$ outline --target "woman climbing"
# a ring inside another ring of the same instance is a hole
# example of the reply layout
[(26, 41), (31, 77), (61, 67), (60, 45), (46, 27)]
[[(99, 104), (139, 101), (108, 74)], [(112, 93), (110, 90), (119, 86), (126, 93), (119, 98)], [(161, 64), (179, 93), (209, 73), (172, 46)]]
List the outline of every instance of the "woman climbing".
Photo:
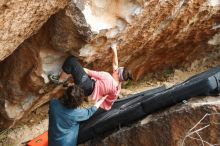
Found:
[(118, 64), (117, 49), (115, 44), (111, 46), (111, 47), (113, 54), (113, 61), (112, 65), (113, 69), (112, 74), (102, 71), (95, 71), (84, 68), (82, 66), (77, 60), (74, 56), (71, 56), (66, 59), (62, 67), (63, 71), (61, 73), (59, 77), (57, 77), (53, 75), (49, 75), (49, 78), (52, 82), (57, 83), (61, 83), (65, 81), (69, 76), (72, 76), (74, 80), (74, 83), (79, 86), (84, 90), (85, 95), (91, 97), (92, 100), (98, 101), (98, 100), (103, 97), (107, 97), (101, 106), (102, 109), (109, 110), (118, 97), (121, 90), (121, 84), (123, 81), (132, 80), (132, 75), (131, 71), (124, 67), (119, 67)]

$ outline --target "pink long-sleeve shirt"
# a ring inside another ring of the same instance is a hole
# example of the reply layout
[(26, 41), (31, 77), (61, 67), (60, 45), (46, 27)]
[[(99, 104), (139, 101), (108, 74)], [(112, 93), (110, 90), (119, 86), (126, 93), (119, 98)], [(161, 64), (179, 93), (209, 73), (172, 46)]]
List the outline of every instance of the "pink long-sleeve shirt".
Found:
[(91, 95), (92, 99), (96, 101), (97, 101), (102, 97), (107, 96), (105, 100), (100, 107), (106, 110), (112, 109), (111, 108), (113, 104), (117, 99), (121, 90), (121, 84), (117, 85), (117, 84), (114, 79), (108, 72), (98, 71), (93, 71), (89, 70), (88, 73), (89, 76), (96, 81), (95, 84), (95, 86), (92, 94)]

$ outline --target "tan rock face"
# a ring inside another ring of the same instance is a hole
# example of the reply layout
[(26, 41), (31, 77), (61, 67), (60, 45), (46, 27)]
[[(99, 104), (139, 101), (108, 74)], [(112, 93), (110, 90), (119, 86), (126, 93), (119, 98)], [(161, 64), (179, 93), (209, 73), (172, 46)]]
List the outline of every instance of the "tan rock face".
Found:
[[(128, 64), (128, 67), (133, 68), (137, 79), (144, 75), (146, 72), (153, 71), (163, 68), (167, 68), (171, 67), (178, 66), (186, 62), (191, 62), (193, 59), (202, 57), (203, 53), (213, 49), (215, 47), (208, 43), (220, 30), (213, 28), (219, 23), (220, 13), (219, 6), (211, 7), (209, 2), (205, 1), (169, 1), (163, 2), (155, 1), (151, 1), (147, 2), (144, 11), (138, 19), (135, 19), (134, 25), (128, 29), (128, 30), (122, 38), (123, 42), (122, 40), (120, 55), (123, 56), (129, 52), (132, 54), (124, 60), (122, 56), (122, 62)], [(131, 36), (127, 34), (134, 34)]]
[(63, 10), (57, 14), (51, 19), (50, 20), (50, 27), (49, 25), (50, 33), (51, 43), (54, 49), (64, 52), (69, 52), (77, 56), (78, 54), (78, 50), (89, 41), (92, 34), (90, 27), (87, 23), (85, 19), (83, 14), (79, 8), (75, 6), (76, 5), (72, 2), (65, 8), (67, 9)]
[(50, 0), (46, 1), (42, 0), (34, 0), (36, 1), (28, 0), (4, 0), (0, 2), (0, 57), (0, 61), (1, 61), (12, 53), (22, 42), (33, 34), (37, 32), (48, 19), (50, 16), (66, 6), (68, 2), (68, 0)]
[[(142, 9), (144, 2), (135, 0), (131, 1), (125, 0), (106, 0), (102, 1), (96, 0), (90, 1), (92, 0), (84, 0), (84, 4), (80, 1), (76, 3), (78, 7), (79, 6), (83, 13), (92, 30), (99, 34), (91, 38), (90, 42), (80, 49), (80, 53), (79, 55), (83, 61), (87, 62), (89, 67), (94, 67), (99, 70), (104, 69), (110, 69), (111, 65), (110, 63), (112, 59), (111, 60), (111, 55), (109, 47), (112, 44), (110, 43), (119, 41), (119, 37), (122, 35), (126, 28), (132, 25), (132, 21), (134, 17), (141, 13), (143, 9)], [(101, 63), (103, 61), (106, 63)]]
[(26, 40), (8, 57), (0, 63), (0, 109), (0, 128), (6, 128), (13, 125), (26, 114), (32, 110), (43, 104), (52, 98), (61, 96), (56, 94), (63, 93), (63, 88), (57, 87), (55, 89), (55, 85), (48, 84), (48, 74), (53, 73), (60, 74), (62, 64), (67, 55), (63, 52), (73, 52), (80, 48), (80, 46), (84, 45), (90, 38), (91, 32), (81, 12), (76, 8), (74, 4), (70, 4), (66, 9), (51, 17), (51, 18), (38, 32), (38, 33)]
[[(122, 66), (126, 66), (132, 69), (137, 80), (147, 73), (153, 71), (157, 71), (161, 69), (176, 67), (182, 65), (195, 59), (203, 57), (204, 53), (213, 50), (218, 43), (219, 37), (216, 39), (220, 32), (219, 25), (220, 14), (219, 5), (220, 5), (218, 1), (203, 1), (197, 0), (177, 1), (167, 0), (169, 1), (150, 0), (146, 2), (141, 14), (134, 18), (128, 23), (129, 25), (122, 33), (115, 37), (116, 42), (119, 44), (119, 64)], [(89, 62), (94, 62), (96, 69), (103, 68), (107, 69), (110, 65), (111, 56), (107, 50), (109, 43), (108, 42), (99, 47), (101, 48), (96, 48), (97, 51), (91, 56), (87, 55), (85, 59)], [(105, 35), (107, 38), (109, 30)]]
[[(202, 100), (196, 100), (192, 102), (185, 105), (177, 106), (171, 108), (165, 111), (150, 115), (137, 124), (136, 124), (131, 127), (127, 128), (123, 128), (119, 131), (101, 140), (98, 138), (84, 145), (83, 146), (91, 145), (89, 146), (101, 146), (105, 145), (112, 146), (118, 145), (117, 146), (154, 146), (190, 146), (209, 145), (220, 144), (220, 138), (219, 140), (220, 133), (219, 129), (220, 129), (219, 123), (220, 123), (220, 105), (219, 99), (209, 97), (208, 99)], [(214, 105), (212, 100), (215, 101)]]
[[(18, 47), (13, 54), (8, 57), (4, 61), (0, 62), (0, 66), (1, 70), (0, 75), (0, 83), (2, 86), (0, 94), (1, 100), (1, 109), (0, 111), (2, 116), (0, 121), (5, 120), (13, 121), (22, 117), (25, 110), (29, 109), (35, 100), (39, 90), (40, 90), (44, 83), (44, 81), (41, 75), (41, 62), (39, 54), (39, 49), (36, 44), (30, 41), (27, 41)], [(6, 122), (4, 123), (0, 123), (0, 127), (7, 123), (7, 125), (12, 123)]]
[[(84, 4), (84, 7), (80, 7), (87, 21), (91, 26), (92, 30), (98, 32), (101, 30), (106, 29), (110, 29), (114, 28), (115, 32), (119, 32), (123, 30), (126, 26), (127, 24), (131, 22), (132, 18), (133, 17), (141, 12), (141, 6), (143, 6), (143, 1), (134, 0), (128, 1), (130, 0), (102, 0), (104, 1), (96, 0), (85, 0)], [(80, 5), (81, 1), (77, 1), (77, 5)]]

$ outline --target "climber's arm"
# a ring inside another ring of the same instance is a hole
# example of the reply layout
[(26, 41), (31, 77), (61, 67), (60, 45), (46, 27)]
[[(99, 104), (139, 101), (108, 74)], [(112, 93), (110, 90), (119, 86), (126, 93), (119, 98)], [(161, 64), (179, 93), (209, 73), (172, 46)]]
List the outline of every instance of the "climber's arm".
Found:
[(83, 68), (86, 73), (88, 74), (89, 73), (89, 69), (85, 68)]
[(112, 59), (113, 63), (112, 61), (113, 70), (114, 72), (117, 68), (118, 70), (118, 60), (117, 51), (117, 47), (116, 43), (115, 43), (111, 45), (111, 47), (113, 54), (113, 61)]

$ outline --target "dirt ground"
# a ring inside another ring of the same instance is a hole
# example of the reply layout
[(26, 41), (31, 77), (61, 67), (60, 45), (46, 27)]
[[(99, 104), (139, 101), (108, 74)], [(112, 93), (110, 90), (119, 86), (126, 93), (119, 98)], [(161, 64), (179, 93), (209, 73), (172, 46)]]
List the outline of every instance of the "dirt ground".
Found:
[[(191, 65), (187, 65), (178, 69), (172, 70), (165, 70), (161, 72), (152, 74), (148, 74), (145, 78), (137, 82), (129, 82), (123, 86), (123, 87), (120, 98), (122, 98), (127, 95), (132, 94), (134, 94), (142, 91), (147, 90), (164, 85), (167, 87), (170, 87), (174, 85), (182, 82), (188, 78), (194, 75), (204, 71), (215, 66), (220, 65), (220, 48), (214, 52), (207, 55), (207, 57), (194, 61)], [(5, 131), (0, 132), (0, 146), (20, 146), (25, 145), (25, 141), (26, 142), (41, 134), (48, 129), (48, 104), (46, 104), (34, 111), (23, 119), (22, 122), (13, 128), (4, 130)]]

